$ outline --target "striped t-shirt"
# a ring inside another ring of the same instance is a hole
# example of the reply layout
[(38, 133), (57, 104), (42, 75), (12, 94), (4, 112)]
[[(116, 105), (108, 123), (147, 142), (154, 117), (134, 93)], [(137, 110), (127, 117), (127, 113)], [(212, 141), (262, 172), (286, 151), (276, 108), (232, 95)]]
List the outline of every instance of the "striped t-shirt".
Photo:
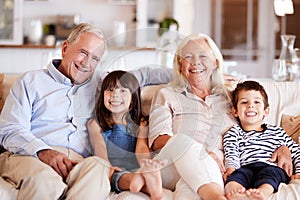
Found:
[(223, 140), (224, 146), (225, 166), (226, 168), (231, 167), (237, 169), (245, 165), (257, 162), (262, 162), (267, 163), (273, 165), (278, 165), (268, 161), (276, 149), (283, 145), (287, 146), (291, 152), (294, 169), (294, 173), (300, 173), (300, 149), (299, 145), (288, 136), (284, 130), (280, 127), (271, 125), (263, 124), (263, 131), (245, 131), (238, 125), (233, 126), (229, 131), (225, 133)]

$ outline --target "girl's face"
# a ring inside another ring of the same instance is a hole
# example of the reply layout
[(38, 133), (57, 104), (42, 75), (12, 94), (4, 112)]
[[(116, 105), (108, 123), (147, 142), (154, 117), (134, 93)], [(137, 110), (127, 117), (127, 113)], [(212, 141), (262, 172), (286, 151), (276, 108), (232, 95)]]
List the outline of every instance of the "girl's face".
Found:
[(210, 78), (214, 69), (216, 69), (217, 65), (217, 60), (213, 58), (212, 52), (207, 42), (203, 39), (190, 40), (182, 50), (182, 59), (180, 60), (181, 66), (181, 73), (188, 81), (193, 87), (199, 88), (208, 87), (209, 89)]
[(107, 88), (104, 92), (104, 104), (107, 109), (112, 112), (112, 116), (117, 117), (123, 117), (125, 113), (126, 113), (130, 110), (129, 109), (131, 103), (132, 95), (129, 89), (121, 86), (118, 82), (116, 86), (111, 88)]
[(268, 115), (269, 111), (269, 107), (265, 109), (264, 107), (265, 107), (262, 95), (259, 91), (251, 90), (247, 91), (245, 90), (241, 90), (238, 96), (237, 110), (233, 109), (234, 116), (239, 118), (239, 119), (244, 130), (255, 130), (260, 131), (261, 129), (261, 125), (263, 121), (263, 118)]

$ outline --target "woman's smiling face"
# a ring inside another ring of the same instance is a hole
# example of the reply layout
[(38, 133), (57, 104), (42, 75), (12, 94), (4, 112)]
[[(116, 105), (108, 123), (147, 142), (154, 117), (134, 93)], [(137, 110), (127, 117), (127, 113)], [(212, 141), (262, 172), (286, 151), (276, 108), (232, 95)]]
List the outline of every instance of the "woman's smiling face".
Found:
[(209, 87), (210, 83), (210, 78), (214, 69), (216, 69), (217, 65), (216, 61), (213, 57), (212, 52), (209, 46), (205, 40), (200, 38), (200, 39), (193, 40), (189, 41), (186, 45), (182, 50), (181, 59), (180, 58), (181, 68), (181, 72), (183, 76), (187, 79), (191, 86), (198, 88), (204, 87), (203, 86), (204, 83), (206, 87)]

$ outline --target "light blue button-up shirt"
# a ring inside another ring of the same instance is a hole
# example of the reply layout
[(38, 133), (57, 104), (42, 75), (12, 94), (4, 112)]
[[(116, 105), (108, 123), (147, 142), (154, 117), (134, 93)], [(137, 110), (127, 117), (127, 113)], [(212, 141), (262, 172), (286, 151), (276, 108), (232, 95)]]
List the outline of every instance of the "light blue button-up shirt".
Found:
[[(95, 103), (95, 97), (97, 86), (103, 76), (94, 76), (89, 80), (79, 85), (73, 85), (70, 79), (66, 77), (58, 71), (56, 67), (59, 66), (60, 60), (55, 60), (49, 64), (47, 69), (27, 72), (19, 78), (11, 89), (0, 116), (0, 139), (1, 143), (8, 151), (22, 155), (28, 155), (35, 156), (38, 151), (44, 149), (51, 149), (51, 146), (61, 146), (71, 149), (85, 157), (91, 155), (91, 148), (88, 138), (86, 123), (93, 115), (93, 111)], [(172, 75), (170, 71), (156, 70), (150, 70), (146, 68), (133, 72), (142, 85), (146, 85), (149, 83), (164, 83), (170, 80)]]

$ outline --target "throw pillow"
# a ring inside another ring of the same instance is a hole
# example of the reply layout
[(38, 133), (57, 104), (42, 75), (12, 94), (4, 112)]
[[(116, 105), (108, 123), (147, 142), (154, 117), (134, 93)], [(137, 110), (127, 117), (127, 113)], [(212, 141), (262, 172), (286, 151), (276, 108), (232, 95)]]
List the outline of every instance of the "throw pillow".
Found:
[(281, 120), (281, 126), (287, 133), (295, 142), (300, 143), (299, 139), (300, 131), (300, 115), (296, 116), (287, 115), (283, 114)]

